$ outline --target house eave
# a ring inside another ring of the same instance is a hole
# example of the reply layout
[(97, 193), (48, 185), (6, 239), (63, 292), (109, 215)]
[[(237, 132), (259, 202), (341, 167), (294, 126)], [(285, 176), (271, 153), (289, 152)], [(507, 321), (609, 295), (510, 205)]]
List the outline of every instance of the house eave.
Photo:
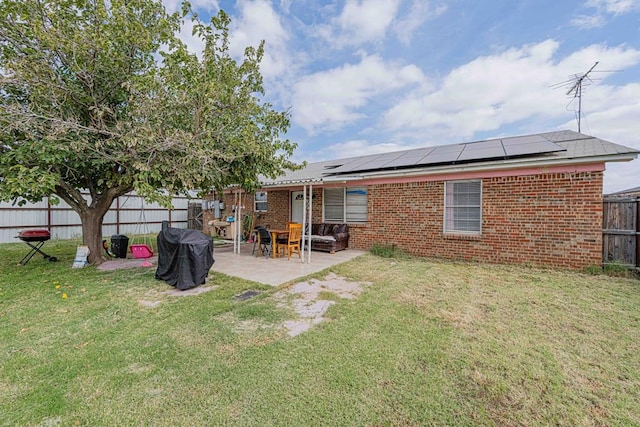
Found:
[(519, 160), (515, 162), (507, 160), (487, 163), (475, 163), (456, 165), (445, 165), (426, 168), (417, 168), (398, 170), (383, 170), (343, 175), (325, 176), (321, 178), (311, 178), (295, 180), (278, 181), (263, 184), (263, 188), (288, 188), (293, 186), (347, 183), (368, 180), (400, 178), (408, 178), (420, 176), (441, 175), (451, 175), (474, 172), (500, 171), (537, 168), (548, 168), (562, 166), (573, 166), (589, 164), (603, 164), (609, 162), (628, 162), (637, 158), (638, 152), (613, 155), (606, 155), (589, 157), (553, 159), (538, 159), (527, 161)]
[(407, 169), (408, 170), (379, 171), (349, 175), (350, 176), (337, 176), (325, 177), (323, 181), (325, 182), (346, 181), (368, 179), (418, 176), (431, 175), (454, 174), (469, 172), (496, 171), (506, 170), (538, 168), (591, 164), (603, 164), (607, 162), (622, 162), (634, 160), (638, 154), (632, 154), (596, 156), (589, 158), (557, 159), (511, 162), (507, 161), (499, 162), (493, 162), (490, 164), (466, 164), (452, 167), (451, 165), (439, 167)]

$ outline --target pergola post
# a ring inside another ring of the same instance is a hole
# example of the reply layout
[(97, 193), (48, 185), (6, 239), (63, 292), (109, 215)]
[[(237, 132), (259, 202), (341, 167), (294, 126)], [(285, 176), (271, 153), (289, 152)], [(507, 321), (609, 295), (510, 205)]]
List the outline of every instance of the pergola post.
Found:
[[(308, 242), (307, 241), (308, 253), (308, 259), (307, 261), (310, 265), (311, 261), (311, 244), (312, 222), (312, 208), (313, 192), (313, 188), (312, 184), (309, 184), (309, 188), (308, 211), (308, 232), (307, 236)], [(306, 191), (306, 185), (305, 188)]]

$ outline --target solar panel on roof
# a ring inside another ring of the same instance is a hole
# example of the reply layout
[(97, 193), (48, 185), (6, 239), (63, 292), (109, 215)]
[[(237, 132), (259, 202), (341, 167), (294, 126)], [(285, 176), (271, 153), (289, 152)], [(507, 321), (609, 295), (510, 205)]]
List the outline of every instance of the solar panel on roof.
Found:
[(423, 157), (427, 155), (435, 149), (437, 147), (427, 147), (425, 148), (413, 149), (402, 153), (398, 158), (407, 157)]
[(366, 166), (367, 169), (375, 169), (380, 168), (390, 163), (390, 159), (380, 158), (367, 163), (361, 166)]
[(434, 147), (432, 153), (441, 153), (458, 152), (462, 151), (464, 148), (464, 144), (456, 144), (452, 145), (448, 145), (438, 146)]
[(417, 156), (404, 156), (396, 159), (390, 162), (385, 166), (389, 167), (399, 167), (408, 165), (412, 165), (417, 163), (425, 157), (425, 155), (421, 155)]
[(565, 149), (557, 144), (541, 137), (535, 138), (530, 138), (522, 137), (520, 138), (512, 138), (503, 140), (503, 143), (507, 156), (511, 157), (532, 154), (542, 154), (560, 151), (564, 151)]
[(539, 135), (527, 135), (525, 136), (510, 137), (501, 139), (502, 143), (505, 145), (513, 145), (528, 144), (549, 141)]
[(455, 162), (460, 154), (464, 148), (462, 144), (456, 144), (458, 145), (440, 146), (436, 147), (430, 154), (426, 156), (414, 165), (432, 164), (442, 163)]
[(450, 163), (455, 162), (460, 154), (460, 151), (456, 152), (434, 152), (417, 162), (412, 165), (425, 165), (429, 164)]
[(491, 140), (462, 144), (428, 147), (400, 152), (386, 153), (366, 156), (345, 160), (341, 166), (327, 171), (327, 174), (339, 174), (357, 172), (444, 164), (465, 163), (487, 160), (548, 153), (560, 151), (565, 151), (565, 149), (551, 141), (538, 135), (525, 136)]
[(499, 146), (490, 146), (482, 148), (477, 148), (469, 150), (464, 150), (460, 155), (456, 161), (467, 161), (472, 160), (491, 159), (502, 158), (506, 157), (505, 151), (501, 145)]

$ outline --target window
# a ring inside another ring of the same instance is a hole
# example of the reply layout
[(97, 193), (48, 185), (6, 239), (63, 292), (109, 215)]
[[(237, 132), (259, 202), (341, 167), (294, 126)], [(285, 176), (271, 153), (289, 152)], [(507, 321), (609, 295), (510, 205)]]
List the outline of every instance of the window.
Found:
[(266, 212), (267, 210), (267, 193), (265, 192), (256, 192), (255, 195), (254, 211), (259, 212)]
[(324, 189), (323, 201), (324, 217), (324, 221), (333, 222), (367, 222), (367, 187), (349, 187), (347, 188), (336, 188)]
[(445, 210), (444, 233), (452, 233), (481, 234), (481, 181), (475, 180), (473, 181), (451, 181), (445, 183)]

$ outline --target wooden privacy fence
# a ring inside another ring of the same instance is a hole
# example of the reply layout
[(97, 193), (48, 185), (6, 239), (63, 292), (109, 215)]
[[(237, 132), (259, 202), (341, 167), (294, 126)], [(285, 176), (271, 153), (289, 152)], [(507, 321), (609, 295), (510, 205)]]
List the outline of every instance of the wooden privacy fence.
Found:
[(640, 215), (640, 197), (605, 197), (603, 200), (603, 263), (622, 263), (629, 267), (638, 269), (640, 262), (640, 224), (638, 220)]

